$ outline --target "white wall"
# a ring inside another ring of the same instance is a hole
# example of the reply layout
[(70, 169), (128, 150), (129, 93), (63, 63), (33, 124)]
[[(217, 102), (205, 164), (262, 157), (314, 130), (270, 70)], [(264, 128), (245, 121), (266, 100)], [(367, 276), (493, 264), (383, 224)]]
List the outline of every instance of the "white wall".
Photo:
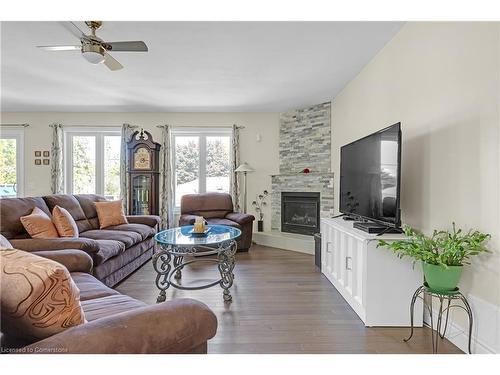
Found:
[[(250, 204), (256, 194), (271, 187), (271, 180), (270, 175), (277, 173), (279, 168), (278, 151), (279, 114), (275, 113), (78, 113), (30, 112), (26, 113), (1, 113), (1, 123), (26, 123), (30, 125), (25, 131), (25, 196), (36, 196), (50, 193), (50, 166), (34, 166), (34, 150), (50, 150), (52, 135), (49, 125), (54, 122), (59, 122), (64, 125), (83, 126), (120, 126), (124, 123), (141, 126), (146, 130), (150, 131), (156, 141), (160, 141), (160, 130), (155, 126), (163, 124), (169, 124), (173, 126), (230, 126), (234, 124), (246, 127), (240, 133), (241, 160), (249, 163), (256, 171), (248, 174), (248, 213), (253, 213)], [(270, 230), (271, 215), (266, 211), (265, 216), (265, 227)], [(257, 134), (261, 134), (261, 142), (257, 141)]]
[[(500, 303), (500, 207), (499, 158), (500, 136), (499, 130), (500, 80), (500, 23), (408, 23), (401, 30), (332, 102), (332, 161), (335, 175), (339, 175), (339, 150), (342, 145), (382, 128), (401, 121), (403, 134), (402, 159), (402, 204), (403, 222), (428, 233), (435, 228), (450, 228), (452, 221), (465, 228), (473, 228), (492, 234), (491, 249), (496, 253), (474, 259), (472, 266), (466, 267), (460, 285), (464, 293), (476, 301), (476, 328), (479, 336), (491, 335), (485, 344), (494, 350), (500, 350), (500, 330), (498, 310)], [(486, 306), (496, 314), (490, 315), (478, 305)], [(463, 317), (457, 317), (458, 326), (463, 326)], [(338, 192), (338, 178), (335, 187)]]

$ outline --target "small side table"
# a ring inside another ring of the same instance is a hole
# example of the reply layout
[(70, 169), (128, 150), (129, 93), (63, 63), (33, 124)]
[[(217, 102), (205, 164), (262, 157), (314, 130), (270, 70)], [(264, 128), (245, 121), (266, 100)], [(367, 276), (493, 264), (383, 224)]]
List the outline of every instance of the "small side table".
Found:
[[(430, 315), (431, 325), (431, 331), (433, 354), (437, 353), (439, 338), (444, 339), (448, 323), (449, 312), (451, 308), (456, 307), (463, 309), (467, 313), (469, 321), (468, 344), (468, 353), (471, 354), (471, 339), (473, 324), (473, 316), (471, 308), (465, 296), (460, 292), (458, 287), (454, 290), (445, 292), (432, 289), (425, 282), (424, 285), (419, 287), (415, 292), (412, 298), (410, 308), (410, 317), (411, 327), (410, 336), (403, 341), (407, 342), (412, 338), (414, 329), (413, 323), (414, 319), (414, 306), (417, 298), (421, 298)], [(439, 303), (439, 308), (436, 325), (436, 329), (434, 332), (433, 315), (433, 299), (438, 297)], [(426, 303), (426, 300), (425, 296), (430, 296), (430, 303)], [(445, 316), (444, 328), (442, 323), (444, 312)], [(443, 306), (446, 301), (446, 307)], [(461, 302), (461, 304), (455, 302)]]

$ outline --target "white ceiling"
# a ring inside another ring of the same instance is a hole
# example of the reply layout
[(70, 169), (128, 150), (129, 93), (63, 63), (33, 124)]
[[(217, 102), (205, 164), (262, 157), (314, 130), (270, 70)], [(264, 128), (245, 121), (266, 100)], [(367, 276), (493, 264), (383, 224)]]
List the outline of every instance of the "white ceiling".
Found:
[[(47, 52), (34, 47), (38, 45), (69, 44), (80, 43), (61, 22), (1, 22), (1, 109), (5, 112), (38, 111), (119, 112), (238, 112), (281, 111), (330, 100), (352, 79), (397, 32), (403, 24), (399, 22), (106, 22), (96, 34), (107, 41), (144, 40), (149, 48), (149, 53), (112, 53), (126, 68), (113, 72), (102, 65), (95, 66), (85, 61), (78, 51), (64, 52)], [(77, 22), (81, 29), (87, 30), (83, 22)]]

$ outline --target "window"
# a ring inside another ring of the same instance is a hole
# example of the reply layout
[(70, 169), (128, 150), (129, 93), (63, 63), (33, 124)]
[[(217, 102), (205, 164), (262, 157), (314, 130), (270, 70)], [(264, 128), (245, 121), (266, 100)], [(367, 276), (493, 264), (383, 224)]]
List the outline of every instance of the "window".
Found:
[(120, 150), (121, 141), (120, 130), (117, 128), (73, 128), (65, 131), (65, 147), (66, 191), (71, 194), (99, 194), (104, 196), (109, 199), (119, 199), (120, 195)]
[(24, 180), (23, 156), (24, 148), (24, 128), (2, 128), (0, 135), (0, 197), (19, 197), (23, 196)]
[(230, 192), (231, 138), (231, 129), (225, 128), (184, 128), (177, 128), (172, 130), (173, 169), (175, 173), (174, 178), (174, 186), (175, 206), (179, 209), (181, 199), (184, 194), (188, 194), (208, 192)]

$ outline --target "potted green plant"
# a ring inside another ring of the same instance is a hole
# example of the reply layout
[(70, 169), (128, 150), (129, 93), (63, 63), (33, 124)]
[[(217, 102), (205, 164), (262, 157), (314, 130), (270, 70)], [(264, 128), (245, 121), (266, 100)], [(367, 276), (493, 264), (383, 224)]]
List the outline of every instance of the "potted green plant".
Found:
[(267, 206), (267, 202), (266, 201), (269, 193), (265, 189), (261, 195), (260, 193), (252, 203), (252, 205), (259, 216), (258, 223), (258, 232), (263, 232), (263, 225), (264, 227), (263, 218), (264, 218), (263, 207)]
[(377, 247), (382, 246), (391, 249), (400, 258), (408, 256), (414, 259), (414, 263), (421, 260), (426, 283), (431, 288), (440, 291), (449, 291), (455, 289), (460, 279), (464, 264), (470, 264), (470, 257), (471, 257), (483, 252), (490, 252), (485, 246), (486, 241), (490, 239), (491, 235), (472, 230), (465, 232), (461, 229), (457, 229), (454, 222), (452, 226), (452, 231), (434, 231), (430, 238), (408, 226), (404, 226), (404, 232), (408, 239), (388, 242), (383, 240), (379, 240)]

